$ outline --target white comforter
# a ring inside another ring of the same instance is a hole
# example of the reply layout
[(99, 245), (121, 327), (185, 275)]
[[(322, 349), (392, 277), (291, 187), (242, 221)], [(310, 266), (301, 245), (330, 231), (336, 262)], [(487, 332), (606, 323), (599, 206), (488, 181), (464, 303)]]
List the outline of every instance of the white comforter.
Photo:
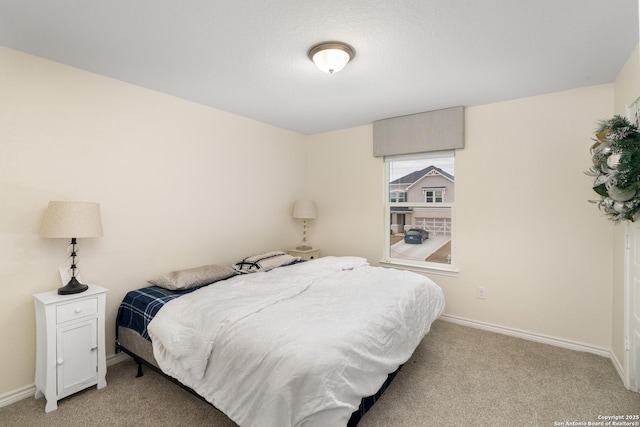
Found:
[(326, 257), (266, 272), (237, 276), (205, 287), (167, 303), (148, 326), (156, 359), (163, 371), (192, 388), (241, 426), (277, 427), (294, 426), (345, 426), (351, 415), (359, 406), (361, 398), (374, 394), (384, 382), (388, 374), (407, 361), (444, 307), (442, 290), (426, 277), (410, 272), (368, 266), (365, 259), (354, 257)]

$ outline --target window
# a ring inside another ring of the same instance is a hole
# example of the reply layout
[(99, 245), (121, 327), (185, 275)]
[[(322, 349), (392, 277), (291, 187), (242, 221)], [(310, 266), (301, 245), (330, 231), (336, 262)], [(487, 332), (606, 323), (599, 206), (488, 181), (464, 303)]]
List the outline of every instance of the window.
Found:
[(385, 223), (387, 240), (385, 247), (385, 261), (391, 263), (453, 271), (453, 240), (454, 233), (453, 214), (455, 198), (455, 184), (454, 151), (444, 152), (385, 157), (385, 184), (388, 196), (385, 205), (388, 219)]
[(444, 194), (444, 189), (424, 189), (424, 201), (427, 203), (443, 203), (444, 199), (443, 200)]
[(390, 201), (393, 202), (405, 202), (405, 192), (403, 191), (395, 190), (391, 190), (390, 193)]

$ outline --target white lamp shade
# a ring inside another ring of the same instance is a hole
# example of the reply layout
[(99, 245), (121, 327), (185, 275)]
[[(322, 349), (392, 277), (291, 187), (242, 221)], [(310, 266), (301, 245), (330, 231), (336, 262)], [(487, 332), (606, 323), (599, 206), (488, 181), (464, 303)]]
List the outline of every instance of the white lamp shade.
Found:
[(100, 208), (99, 203), (87, 202), (79, 202), (51, 201), (44, 215), (40, 231), (41, 236), (47, 238), (78, 238), (99, 237), (103, 236)]
[(333, 73), (342, 70), (350, 60), (350, 56), (345, 51), (337, 49), (328, 49), (316, 53), (313, 57), (313, 61), (320, 70), (327, 73)]
[(298, 219), (315, 219), (317, 216), (317, 211), (315, 203), (313, 201), (305, 200), (297, 200), (294, 204), (293, 210), (292, 217)]
[(343, 69), (346, 65), (355, 55), (355, 50), (350, 46), (344, 43), (338, 42), (325, 42), (317, 45), (310, 49), (308, 56), (316, 65), (321, 71), (332, 74)]

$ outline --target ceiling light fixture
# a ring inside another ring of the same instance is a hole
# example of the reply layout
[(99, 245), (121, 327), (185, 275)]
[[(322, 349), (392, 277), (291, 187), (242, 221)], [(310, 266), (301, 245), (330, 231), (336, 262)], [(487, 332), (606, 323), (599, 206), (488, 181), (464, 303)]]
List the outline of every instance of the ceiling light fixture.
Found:
[(341, 42), (325, 42), (314, 46), (308, 51), (308, 56), (316, 65), (321, 71), (331, 74), (339, 71), (346, 66), (349, 61), (355, 57), (355, 50), (350, 46)]

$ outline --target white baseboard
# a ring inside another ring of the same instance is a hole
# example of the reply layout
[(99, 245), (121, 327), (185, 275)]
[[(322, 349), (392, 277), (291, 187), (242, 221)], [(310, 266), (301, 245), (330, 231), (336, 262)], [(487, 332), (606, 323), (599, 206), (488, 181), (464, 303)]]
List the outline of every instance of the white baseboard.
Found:
[(611, 359), (612, 355), (611, 350), (577, 342), (515, 329), (455, 316), (444, 314), (439, 318), (444, 321), (501, 334), (550, 345), (577, 351), (586, 352), (594, 354)]
[(610, 353), (610, 358), (614, 367), (616, 370), (622, 381), (625, 388), (629, 389), (628, 384), (626, 384), (624, 366), (618, 359), (613, 352), (612, 350)]
[(107, 357), (106, 359), (107, 367), (126, 361), (132, 359), (130, 356), (123, 352), (121, 352)]
[(20, 388), (4, 394), (0, 396), (0, 408), (11, 404), (28, 397), (33, 397), (35, 393), (35, 386), (36, 385), (33, 384)]
[[(26, 398), (35, 396), (35, 390), (36, 392), (35, 384), (31, 384), (12, 391), (6, 393), (0, 396), (0, 408), (9, 405), (18, 401)], [(131, 359), (128, 355), (123, 352), (106, 357), (107, 367)]]

